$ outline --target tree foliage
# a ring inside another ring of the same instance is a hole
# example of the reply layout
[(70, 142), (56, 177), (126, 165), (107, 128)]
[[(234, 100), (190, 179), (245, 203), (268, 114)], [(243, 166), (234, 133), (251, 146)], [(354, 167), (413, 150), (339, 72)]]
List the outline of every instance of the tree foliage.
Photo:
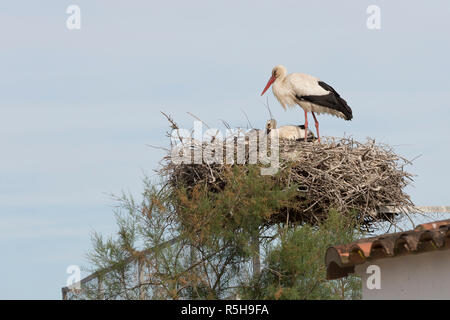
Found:
[(334, 210), (330, 210), (328, 219), (315, 227), (307, 224), (290, 228), (281, 233), (279, 241), (267, 248), (265, 263), (265, 267), (260, 277), (249, 283), (249, 287), (243, 284), (242, 289), (243, 297), (251, 299), (359, 299), (361, 294), (361, 283), (358, 278), (351, 276), (345, 279), (330, 281), (326, 281), (326, 267), (324, 261), (324, 256), (327, 248), (335, 244), (347, 243), (355, 240), (357, 234), (353, 220), (343, 216)]
[(338, 281), (326, 281), (325, 276), (324, 254), (327, 246), (352, 241), (358, 236), (354, 219), (330, 209), (329, 219), (313, 225), (295, 225), (287, 223), (270, 224), (270, 216), (280, 208), (295, 207), (298, 203), (298, 189), (295, 184), (287, 188), (279, 183), (278, 177), (260, 176), (258, 166), (243, 168), (231, 165), (225, 177), (226, 184), (221, 192), (214, 192), (200, 185), (174, 189), (163, 183), (153, 184), (146, 178), (141, 202), (137, 202), (130, 196), (124, 195), (117, 199), (119, 204), (116, 213), (119, 230), (116, 237), (105, 239), (99, 234), (93, 235), (93, 248), (89, 255), (89, 259), (98, 276), (98, 283), (84, 287), (84, 298), (127, 299), (220, 299), (240, 296), (249, 299), (351, 299), (358, 298), (360, 294), (359, 279), (349, 278)]

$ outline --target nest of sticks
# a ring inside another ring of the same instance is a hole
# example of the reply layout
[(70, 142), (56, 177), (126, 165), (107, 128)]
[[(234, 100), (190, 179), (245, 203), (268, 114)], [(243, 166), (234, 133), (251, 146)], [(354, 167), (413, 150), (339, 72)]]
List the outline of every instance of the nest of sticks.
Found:
[[(351, 138), (322, 137), (322, 142), (297, 140), (279, 140), (279, 168), (284, 174), (276, 176), (286, 188), (294, 184), (298, 187), (298, 205), (294, 208), (284, 208), (273, 214), (266, 224), (286, 223), (309, 223), (314, 225), (327, 218), (330, 208), (335, 209), (342, 213), (355, 212), (360, 225), (364, 230), (372, 230), (374, 223), (387, 221), (394, 222), (401, 214), (408, 214), (414, 206), (409, 196), (404, 191), (405, 187), (413, 181), (413, 176), (403, 168), (411, 162), (395, 153), (392, 148), (369, 139), (365, 142), (359, 142)], [(160, 173), (167, 178), (168, 184), (171, 188), (186, 187), (194, 187), (199, 184), (206, 185), (212, 192), (219, 192), (226, 186), (224, 176), (231, 166), (247, 166), (247, 163), (240, 164), (212, 163), (173, 163), (170, 152), (163, 160)], [(189, 157), (193, 157), (194, 149), (211, 152), (211, 143), (197, 142), (191, 140), (187, 149), (191, 151)], [(228, 145), (221, 140), (214, 141), (225, 149)], [(247, 147), (245, 153), (245, 161), (249, 160)], [(249, 142), (248, 137), (244, 135), (247, 146)], [(225, 157), (225, 152), (216, 156)]]

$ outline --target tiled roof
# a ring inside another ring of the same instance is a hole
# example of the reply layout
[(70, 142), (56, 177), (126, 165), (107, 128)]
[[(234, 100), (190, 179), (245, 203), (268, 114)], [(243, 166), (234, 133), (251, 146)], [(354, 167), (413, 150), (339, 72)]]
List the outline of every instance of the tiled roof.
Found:
[(450, 219), (419, 225), (413, 230), (403, 232), (388, 234), (359, 240), (355, 242), (345, 245), (340, 245), (331, 247), (327, 249), (325, 260), (327, 268), (327, 278), (330, 280), (344, 277), (354, 272), (354, 266), (358, 264), (383, 258), (395, 257), (408, 254), (414, 254), (436, 250), (441, 250), (450, 249)]

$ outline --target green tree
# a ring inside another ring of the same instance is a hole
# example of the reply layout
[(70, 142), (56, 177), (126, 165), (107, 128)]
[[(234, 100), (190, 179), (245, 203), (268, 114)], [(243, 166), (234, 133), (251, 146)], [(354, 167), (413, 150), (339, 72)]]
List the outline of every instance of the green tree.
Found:
[(355, 240), (358, 234), (357, 229), (354, 223), (355, 220), (340, 214), (334, 210), (330, 210), (328, 219), (315, 227), (307, 224), (286, 229), (280, 236), (279, 241), (267, 248), (265, 263), (265, 267), (260, 277), (247, 284), (243, 283), (241, 288), (243, 297), (250, 299), (359, 299), (361, 295), (361, 280), (353, 275), (345, 279), (330, 281), (326, 280), (326, 268), (324, 262), (324, 256), (327, 248), (335, 244), (347, 243)]
[(324, 253), (328, 246), (355, 240), (358, 228), (351, 215), (343, 215), (331, 209), (329, 218), (313, 226), (306, 224), (300, 225), (289, 223), (289, 215), (284, 223), (276, 216), (282, 208), (287, 209), (298, 205), (299, 188), (295, 185), (287, 187), (280, 183), (282, 169), (277, 176), (260, 176), (258, 166), (231, 166), (224, 172), (223, 183), (220, 190), (211, 189), (204, 185), (171, 187), (166, 181), (154, 185), (146, 178), (141, 201), (137, 202), (130, 196), (124, 195), (117, 199), (119, 204), (116, 213), (119, 230), (116, 237), (105, 239), (99, 234), (93, 234), (93, 248), (88, 257), (95, 272), (95, 280), (85, 284), (77, 298), (132, 299), (220, 299), (239, 296), (250, 299), (354, 299), (360, 296), (360, 284), (358, 279), (350, 277), (339, 281), (327, 281), (325, 277)]

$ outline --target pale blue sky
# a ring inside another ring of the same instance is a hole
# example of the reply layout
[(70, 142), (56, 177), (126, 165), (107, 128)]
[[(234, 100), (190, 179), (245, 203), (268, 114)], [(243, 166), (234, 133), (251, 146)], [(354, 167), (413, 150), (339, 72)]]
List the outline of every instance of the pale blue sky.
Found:
[[(65, 283), (67, 265), (87, 265), (84, 255), (90, 247), (89, 234), (94, 230), (112, 234), (115, 229), (110, 193), (119, 194), (123, 189), (139, 197), (143, 173), (152, 174), (163, 152), (149, 148), (146, 144), (167, 146), (165, 119), (159, 113), (160, 109), (173, 115), (180, 125), (190, 129), (193, 120), (185, 113), (190, 110), (212, 126), (222, 127), (219, 119), (224, 119), (234, 126), (246, 126), (243, 108), (255, 126), (263, 126), (268, 116), (260, 95), (274, 65), (284, 64), (290, 72), (304, 72), (317, 76), (337, 89), (353, 108), (354, 120), (350, 122), (327, 116), (320, 117), (322, 135), (341, 136), (345, 133), (359, 139), (370, 137), (394, 145), (398, 152), (410, 158), (422, 155), (409, 170), (418, 175), (413, 188), (407, 189), (416, 205), (445, 205), (450, 203), (447, 193), (450, 130), (449, 125), (450, 105), (450, 3), (446, 1), (246, 1), (115, 1), (111, 0), (33, 1), (14, 0), (0, 4), (0, 246), (2, 254), (0, 266), (0, 298), (60, 299), (60, 289)], [(281, 124), (303, 123), (303, 113), (297, 110), (283, 111), (269, 90), (269, 100), (273, 114)], [(66, 9), (72, 3), (81, 7), (82, 30), (70, 31), (66, 29)], [(368, 30), (366, 9), (371, 3), (381, 7), (381, 30)]]

